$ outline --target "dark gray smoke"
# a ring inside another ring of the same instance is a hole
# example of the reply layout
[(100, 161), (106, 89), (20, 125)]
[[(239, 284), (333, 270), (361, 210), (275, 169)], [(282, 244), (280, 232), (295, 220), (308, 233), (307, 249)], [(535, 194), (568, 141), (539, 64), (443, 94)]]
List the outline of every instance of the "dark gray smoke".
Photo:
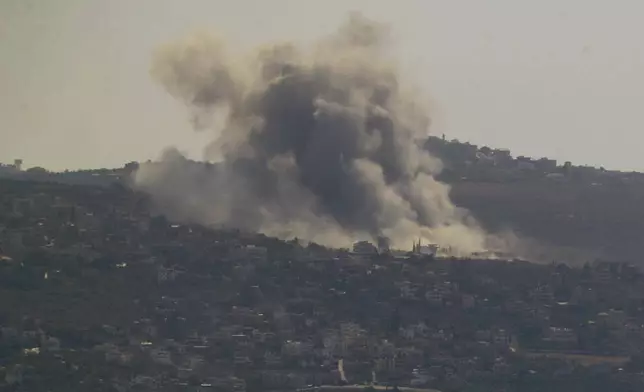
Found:
[(259, 231), (285, 238), (297, 237), (334, 245), (345, 245), (355, 240), (385, 238), (395, 247), (409, 248), (418, 237), (466, 252), (485, 249), (486, 236), (466, 213), (451, 204), (448, 187), (433, 178), (441, 169), (441, 162), (418, 147), (417, 141), (427, 136), (430, 120), (419, 97), (413, 94), (388, 57), (388, 28), (354, 13), (337, 32), (304, 49), (288, 43), (262, 47), (253, 56), (232, 56), (222, 41), (206, 34), (198, 34), (160, 48), (154, 55), (152, 75), (168, 92), (188, 106), (195, 128), (213, 131), (212, 141), (205, 149), (205, 159), (215, 165), (193, 165), (175, 150), (167, 151), (159, 163), (143, 165), (137, 174), (137, 184), (152, 194), (161, 208), (174, 217), (212, 225), (224, 225)]

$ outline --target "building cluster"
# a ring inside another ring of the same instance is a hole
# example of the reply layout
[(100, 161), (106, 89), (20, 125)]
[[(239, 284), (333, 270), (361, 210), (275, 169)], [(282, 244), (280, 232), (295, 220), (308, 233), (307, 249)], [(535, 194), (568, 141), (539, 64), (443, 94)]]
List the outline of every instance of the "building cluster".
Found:
[(22, 171), (22, 167), (23, 163), (22, 159), (15, 159), (13, 163), (14, 164), (6, 164), (0, 163), (0, 176), (8, 176), (20, 174)]
[(444, 259), (419, 251), (403, 256), (379, 251), (377, 246), (361, 242), (350, 251), (269, 238), (262, 235), (176, 223), (150, 213), (147, 198), (125, 189), (4, 181), (0, 190), (0, 348), (1, 384), (9, 390), (166, 391), (280, 391), (347, 383), (430, 388), (446, 391), (568, 391), (571, 384), (585, 386), (588, 392), (609, 386), (613, 391), (642, 390), (644, 379), (644, 278), (636, 267), (622, 263), (592, 262), (576, 269), (560, 263), (541, 265), (518, 261)]

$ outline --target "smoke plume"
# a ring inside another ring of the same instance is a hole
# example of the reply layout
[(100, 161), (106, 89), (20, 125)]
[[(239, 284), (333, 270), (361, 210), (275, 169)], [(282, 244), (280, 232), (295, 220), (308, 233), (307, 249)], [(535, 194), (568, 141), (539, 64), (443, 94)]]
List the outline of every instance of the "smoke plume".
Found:
[(187, 106), (195, 129), (212, 132), (212, 141), (204, 150), (205, 165), (191, 162), (175, 150), (167, 150), (158, 162), (141, 166), (136, 175), (137, 186), (151, 194), (164, 212), (178, 219), (258, 231), (283, 238), (297, 237), (330, 245), (344, 246), (355, 240), (385, 238), (394, 247), (409, 248), (415, 239), (420, 238), (464, 252), (485, 250), (487, 237), (467, 212), (454, 206), (449, 197), (449, 187), (435, 179), (441, 168), (441, 162), (419, 147), (419, 141), (427, 137), (430, 119), (420, 98), (399, 74), (390, 57), (389, 28), (353, 13), (336, 32), (305, 48), (289, 43), (263, 46), (249, 56), (234, 55), (222, 40), (202, 32), (162, 47), (154, 54), (151, 74), (170, 94)]

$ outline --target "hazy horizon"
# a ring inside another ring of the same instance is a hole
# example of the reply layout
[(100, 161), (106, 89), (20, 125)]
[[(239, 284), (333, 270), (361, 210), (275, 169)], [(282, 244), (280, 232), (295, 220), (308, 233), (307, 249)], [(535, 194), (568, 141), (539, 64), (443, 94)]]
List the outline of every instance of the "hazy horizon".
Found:
[(211, 29), (248, 48), (273, 40), (295, 40), (305, 43), (331, 31), (353, 10), (390, 25), (397, 42), (395, 57), (407, 69), (430, 99), (433, 121), (431, 133), (483, 145), (511, 149), (515, 155), (543, 156), (614, 169), (644, 171), (638, 147), (643, 140), (637, 130), (644, 122), (637, 110), (644, 104), (644, 76), (638, 69), (644, 62), (644, 43), (637, 39), (644, 30), (638, 22), (644, 3), (624, 0), (618, 6), (603, 2), (574, 0), (518, 4), (509, 0), (475, 3), (408, 0), (400, 4), (362, 0), (320, 3), (289, 0), (231, 2), (199, 0), (82, 1), (6, 0), (0, 3), (0, 34), (3, 38), (0, 69), (0, 162), (6, 163), (22, 157), (26, 166), (41, 166), (54, 170), (121, 166), (128, 161), (155, 159), (165, 147), (174, 146), (199, 159), (205, 135), (192, 131), (187, 111), (151, 80), (149, 69), (153, 48), (198, 29)]

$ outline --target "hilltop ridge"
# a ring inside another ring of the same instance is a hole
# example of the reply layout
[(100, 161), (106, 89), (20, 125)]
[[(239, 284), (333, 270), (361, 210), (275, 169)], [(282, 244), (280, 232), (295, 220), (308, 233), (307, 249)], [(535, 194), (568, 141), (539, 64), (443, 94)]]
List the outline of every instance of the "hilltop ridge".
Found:
[[(469, 209), (484, 227), (492, 231), (509, 230), (534, 241), (536, 252), (541, 252), (554, 259), (583, 262), (591, 258), (635, 262), (640, 262), (640, 235), (644, 230), (644, 209), (641, 205), (644, 198), (644, 173), (624, 172), (586, 166), (579, 166), (546, 158), (514, 157), (509, 150), (476, 145), (464, 142), (431, 136), (420, 143), (433, 155), (440, 158), (444, 167), (438, 179), (451, 185), (451, 198), (457, 206)], [(138, 168), (139, 163), (131, 162), (120, 168), (58, 172), (49, 172), (41, 168), (33, 168), (25, 171), (7, 170), (7, 165), (0, 169), (0, 176), (18, 179), (58, 182), (77, 185), (107, 185), (115, 183), (127, 184), (131, 174)], [(204, 163), (192, 161), (195, 166)]]

